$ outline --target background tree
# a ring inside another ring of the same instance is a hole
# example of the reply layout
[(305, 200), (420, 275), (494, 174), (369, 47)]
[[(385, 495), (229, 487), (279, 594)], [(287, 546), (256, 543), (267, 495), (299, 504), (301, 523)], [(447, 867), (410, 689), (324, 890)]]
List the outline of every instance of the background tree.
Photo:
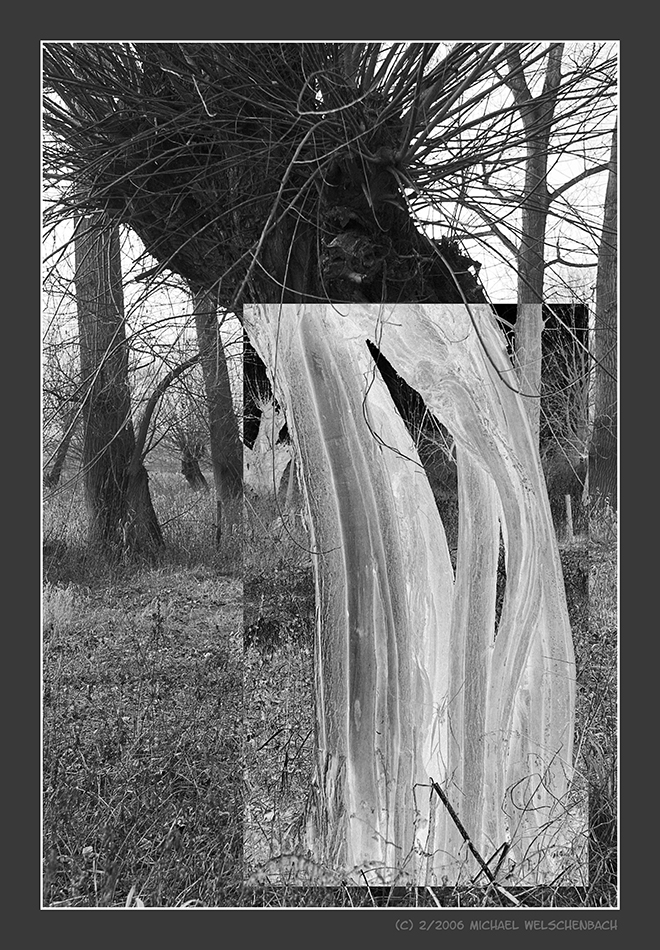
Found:
[(202, 406), (205, 410), (205, 400), (200, 407), (199, 400), (187, 389), (172, 393), (165, 414), (165, 430), (162, 441), (179, 455), (181, 462), (181, 472), (193, 490), (208, 490), (208, 483), (199, 463), (208, 456), (208, 444), (209, 434), (206, 413), (202, 414)]
[(42, 363), (43, 471), (44, 486), (50, 490), (59, 485), (67, 458), (74, 456), (79, 462), (81, 451), (80, 429), (79, 425), (82, 415), (80, 373), (80, 351), (77, 330), (75, 290), (72, 271), (65, 277), (55, 269), (46, 272), (44, 283), (44, 309)]
[[(524, 44), (507, 44), (507, 66), (493, 70), (502, 87), (483, 88), (482, 103), (494, 97), (479, 119), (468, 122), (479, 130), (472, 135), (458, 126), (453, 147), (451, 133), (448, 137), (454, 162), (436, 202), (430, 194), (435, 213), (450, 235), (461, 236), (476, 257), (480, 248), (502, 259), (501, 279), (511, 286), (512, 297), (519, 301), (515, 321), (515, 351), (519, 371), (525, 371), (523, 392), (539, 395), (544, 387), (541, 377), (544, 319), (542, 304), (563, 304), (578, 298), (586, 303), (591, 293), (587, 282), (595, 273), (598, 248), (595, 240), (603, 181), (608, 167), (606, 153), (616, 113), (616, 61), (608, 44), (539, 44), (531, 56)], [(525, 395), (533, 424), (540, 431), (539, 413), (544, 411), (539, 397)], [(489, 147), (490, 141), (498, 143), (502, 122), (509, 124), (509, 140), (495, 153)], [(509, 89), (515, 109), (512, 113), (504, 91)], [(578, 291), (576, 272), (582, 273), (582, 291)], [(483, 161), (478, 160), (477, 144), (483, 148)], [(575, 328), (566, 326), (567, 340)], [(579, 390), (583, 375), (574, 380)], [(506, 266), (514, 280), (506, 280)], [(476, 98), (470, 90), (465, 98)]]
[(517, 254), (518, 285), (516, 331), (516, 357), (521, 381), (534, 431), (539, 434), (543, 316), (542, 311), (545, 262), (545, 237), (549, 197), (547, 182), (550, 138), (561, 79), (561, 65), (564, 43), (552, 44), (548, 54), (543, 89), (538, 97), (533, 97), (526, 82), (518, 47), (512, 44), (508, 48), (508, 73), (506, 80), (511, 89), (522, 119), (527, 139), (527, 153), (524, 187), (521, 204), (521, 234)]
[(90, 544), (111, 555), (125, 549), (137, 553), (152, 554), (162, 546), (163, 539), (149, 493), (148, 476), (136, 447), (131, 412), (126, 339), (124, 326), (123, 293), (118, 230), (101, 214), (81, 218), (77, 223), (75, 242), (76, 258), (75, 280), (79, 327), (84, 429), (83, 461)]
[(592, 498), (606, 499), (614, 509), (617, 505), (617, 343), (618, 336), (617, 291), (617, 127), (613, 131), (601, 237), (599, 246), (596, 294), (594, 344), (594, 410), (595, 414), (589, 458), (589, 485)]
[[(176, 365), (163, 376), (150, 394), (143, 409), (137, 434), (134, 454), (134, 458), (144, 460), (151, 447), (147, 445), (154, 414), (156, 410), (170, 386), (193, 366), (199, 362), (199, 353)], [(184, 444), (182, 464), (191, 458), (198, 459), (202, 457), (204, 446), (202, 442), (191, 440), (187, 433), (183, 439), (177, 439), (177, 447)], [(189, 468), (188, 473), (196, 476), (194, 487), (204, 487), (206, 483), (197, 464), (197, 470), (193, 466), (192, 473)]]
[(59, 484), (72, 440), (76, 432), (80, 418), (79, 407), (75, 403), (67, 405), (62, 417), (63, 421), (63, 432), (52, 458), (52, 464), (50, 469), (44, 477), (44, 484), (46, 488), (53, 489)]
[(81, 417), (81, 403), (79, 367), (79, 348), (76, 341), (66, 338), (57, 328), (44, 345), (43, 360), (43, 383), (42, 388), (44, 400), (43, 412), (44, 424), (44, 486), (49, 489), (55, 489), (60, 482), (65, 463)]
[(587, 472), (587, 462), (590, 433), (589, 383), (591, 375), (591, 357), (589, 349), (589, 305), (579, 301), (573, 304), (546, 306), (543, 312), (543, 371), (541, 393), (541, 415), (540, 450), (555, 526), (560, 534), (571, 531), (566, 496), (570, 496), (572, 528), (583, 534), (587, 526), (583, 517)]
[(243, 453), (232, 395), (217, 309), (217, 291), (200, 291), (193, 294), (194, 313), (200, 360), (203, 372), (209, 423), (209, 439), (211, 460), (213, 468), (217, 510), (216, 542), (220, 544), (223, 528), (233, 530), (240, 520), (243, 485)]

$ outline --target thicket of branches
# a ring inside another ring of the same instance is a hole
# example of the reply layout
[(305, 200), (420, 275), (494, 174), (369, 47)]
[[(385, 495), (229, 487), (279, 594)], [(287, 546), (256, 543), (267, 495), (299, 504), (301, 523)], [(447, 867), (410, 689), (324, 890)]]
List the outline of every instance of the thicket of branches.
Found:
[(603, 203), (585, 188), (605, 169), (615, 108), (616, 54), (610, 43), (570, 43), (564, 53), (560, 78), (551, 88), (544, 81), (548, 59), (558, 43), (49, 43), (44, 45), (44, 174), (49, 198), (45, 213), (46, 235), (78, 216), (103, 210), (108, 221), (128, 225), (147, 248), (141, 277), (147, 290), (172, 271), (194, 290), (216, 289), (221, 306), (238, 311), (246, 300), (484, 300), (486, 290), (479, 280), (479, 248), (517, 272), (525, 161), (534, 139), (547, 136), (549, 233), (544, 266), (554, 276), (547, 286), (566, 287), (578, 267), (595, 266)]
[[(327, 198), (342, 170), (358, 178), (365, 169), (372, 206), (387, 216), (388, 201), (400, 205), (402, 191), (414, 212), (432, 208), (453, 233), (493, 242), (492, 234), (513, 251), (517, 230), (510, 210), (520, 201), (514, 174), (524, 160), (530, 129), (522, 127), (515, 102), (508, 96), (510, 44), (460, 43), (444, 55), (440, 44), (47, 44), (44, 50), (45, 110), (45, 168), (49, 182), (59, 187), (59, 198), (46, 218), (52, 224), (91, 208), (101, 209), (133, 227), (162, 266), (172, 267), (193, 285), (221, 284), (221, 295), (230, 307), (239, 305), (250, 283), (275, 290), (264, 249), (285, 220), (289, 239), (295, 229), (311, 228), (333, 237), (343, 222), (331, 220), (334, 200)], [(550, 148), (550, 161), (574, 154), (587, 162), (582, 178), (603, 163), (589, 160), (589, 148), (613, 110), (614, 60), (595, 48), (579, 51), (562, 79)], [(521, 71), (526, 69), (531, 87), (548, 54), (545, 44), (515, 44)], [(564, 199), (555, 213), (582, 226), (596, 225)], [(537, 96), (531, 134), (544, 130), (543, 98)], [(568, 192), (566, 180), (554, 190), (557, 200)], [(474, 214), (489, 226), (476, 231)]]

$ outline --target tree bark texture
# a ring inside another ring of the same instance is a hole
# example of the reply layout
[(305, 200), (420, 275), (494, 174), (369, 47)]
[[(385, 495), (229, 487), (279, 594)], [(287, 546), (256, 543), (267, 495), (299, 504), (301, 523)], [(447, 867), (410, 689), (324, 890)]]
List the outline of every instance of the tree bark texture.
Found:
[[(504, 340), (487, 306), (417, 305), (265, 305), (244, 308), (245, 328), (273, 377), (274, 392), (286, 411), (307, 507), (317, 589), (316, 693), (318, 758), (309, 831), (310, 847), (321, 862), (369, 882), (457, 883), (471, 878), (479, 869), (439, 798), (431, 793), (430, 780), (439, 783), (486, 861), (507, 841), (511, 846), (505, 867), (519, 882), (550, 881), (563, 865), (560, 852), (568, 849), (565, 815), (572, 765), (575, 670), (560, 564), (539, 457), (527, 411), (512, 382)], [(376, 339), (383, 354), (456, 439), (460, 500), (459, 548), (455, 578), (443, 525), (413, 443), (368, 350), (366, 340)], [(495, 592), (500, 530), (506, 547), (508, 583), (500, 621), (495, 631)]]
[(506, 81), (511, 88), (525, 129), (527, 140), (527, 152), (524, 187), (521, 202), (521, 231), (517, 254), (518, 282), (518, 311), (515, 334), (515, 350), (521, 388), (537, 442), (540, 428), (540, 402), (542, 359), (541, 335), (543, 328), (542, 312), (545, 262), (545, 239), (549, 201), (549, 193), (547, 185), (548, 148), (561, 73), (562, 43), (552, 45), (549, 51), (543, 90), (539, 96), (533, 98), (526, 82), (518, 48), (513, 44), (508, 56), (510, 70)]
[(147, 472), (141, 462), (134, 463), (135, 443), (128, 376), (128, 351), (125, 330), (119, 235), (116, 228), (108, 226), (100, 214), (78, 220), (75, 241), (75, 281), (80, 339), (81, 375), (85, 386), (83, 464), (90, 544), (114, 555), (120, 552), (152, 554), (162, 546), (163, 539), (149, 491)]
[(607, 499), (613, 508), (617, 508), (617, 386), (618, 372), (617, 351), (618, 329), (617, 294), (617, 255), (618, 247), (617, 224), (617, 128), (615, 127), (612, 138), (610, 161), (606, 191), (603, 226), (598, 255), (594, 344), (595, 365), (594, 378), (594, 421), (589, 460), (589, 493), (593, 499)]
[(216, 539), (219, 544), (223, 531), (235, 529), (240, 524), (243, 486), (243, 451), (232, 396), (226, 359), (221, 337), (217, 311), (217, 294), (212, 291), (200, 291), (193, 294), (196, 329), (208, 408), (211, 459), (213, 470), (217, 507), (217, 520)]
[(189, 447), (184, 446), (181, 453), (181, 471), (190, 487), (194, 490), (204, 490), (208, 491), (208, 485), (205, 477), (200, 467), (198, 459)]

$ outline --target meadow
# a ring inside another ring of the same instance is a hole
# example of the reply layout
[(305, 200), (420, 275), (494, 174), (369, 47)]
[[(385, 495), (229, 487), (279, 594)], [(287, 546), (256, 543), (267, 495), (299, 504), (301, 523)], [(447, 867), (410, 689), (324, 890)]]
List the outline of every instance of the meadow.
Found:
[[(280, 514), (274, 501), (247, 495), (243, 532), (213, 546), (215, 506), (209, 493), (191, 491), (173, 466), (150, 474), (152, 494), (168, 546), (157, 564), (103, 563), (86, 551), (84, 507), (77, 482), (45, 496), (43, 530), (43, 907), (498, 906), (501, 898), (489, 889), (374, 888), (348, 886), (329, 870), (313, 866), (303, 843), (314, 747), (313, 688), (314, 585), (307, 536), (299, 519)], [(535, 888), (518, 896), (524, 905), (605, 907), (616, 905), (617, 555), (615, 520), (610, 512), (599, 512), (588, 535), (560, 542), (578, 669), (577, 746), (577, 791), (589, 805), (589, 873), (580, 887)]]

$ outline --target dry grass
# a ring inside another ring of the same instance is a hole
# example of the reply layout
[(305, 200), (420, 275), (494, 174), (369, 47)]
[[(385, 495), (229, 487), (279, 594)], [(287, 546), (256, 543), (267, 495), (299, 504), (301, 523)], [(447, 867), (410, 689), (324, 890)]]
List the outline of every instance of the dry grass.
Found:
[[(153, 496), (170, 546), (160, 566), (101, 565), (86, 558), (78, 501), (61, 495), (45, 511), (44, 662), (44, 905), (51, 907), (129, 906), (352, 907), (381, 906), (500, 906), (501, 898), (493, 890), (354, 887), (309, 864), (303, 836), (313, 753), (313, 655), (314, 591), (306, 534), (296, 519), (282, 523), (274, 504), (251, 501), (246, 510), (243, 577), (219, 570), (239, 543), (232, 538), (220, 555), (213, 548), (213, 507), (207, 496), (193, 494), (171, 474), (152, 477)], [(524, 893), (524, 906), (611, 907), (616, 901), (616, 535), (600, 521), (589, 544), (583, 538), (561, 548), (578, 668), (577, 730), (579, 791), (590, 802), (589, 883), (581, 888), (538, 888)]]
[[(246, 628), (251, 642), (246, 652), (246, 686), (254, 700), (246, 714), (248, 726), (248, 816), (246, 824), (246, 869), (255, 888), (254, 899), (266, 905), (287, 906), (381, 906), (407, 902), (408, 906), (433, 906), (436, 900), (443, 906), (500, 906), (498, 895), (482, 888), (434, 890), (432, 897), (414, 888), (350, 888), (339, 882), (329, 871), (310, 864), (304, 841), (305, 807), (303, 763), (307, 763), (309, 782), (312, 764), (308, 735), (313, 726), (310, 689), (313, 588), (304, 552), (305, 534), (288, 538), (273, 516), (277, 513), (260, 508), (247, 533)], [(577, 656), (578, 694), (576, 722), (577, 778), (569, 806), (577, 818), (589, 814), (588, 865), (580, 886), (557, 885), (516, 892), (526, 907), (600, 907), (616, 905), (616, 768), (617, 600), (616, 534), (600, 520), (594, 522), (594, 538), (579, 537), (560, 546), (569, 611)], [(579, 819), (575, 846), (584, 849), (584, 829)], [(328, 887), (310, 887), (313, 878)], [(296, 762), (291, 779), (290, 761)]]
[[(124, 900), (132, 887), (147, 905), (177, 905), (192, 898), (211, 904), (223, 903), (222, 890), (240, 886), (242, 875), (241, 724), (242, 716), (242, 599), (239, 581), (200, 573), (195, 579), (188, 572), (162, 570), (88, 593), (49, 587), (44, 628), (44, 697), (43, 701), (45, 904), (49, 906), (108, 906)], [(70, 603), (73, 610), (65, 615), (60, 606)]]
[[(245, 749), (246, 811), (245, 818), (245, 870), (248, 879), (258, 877), (272, 856), (300, 852), (306, 802), (312, 768), (313, 744), (313, 697), (312, 693), (314, 614), (314, 589), (307, 537), (298, 519), (289, 514), (282, 519), (275, 502), (251, 498), (246, 506), (244, 595), (245, 599), (245, 642), (244, 671), (246, 696), (252, 697), (245, 707), (246, 744)], [(278, 874), (272, 871), (270, 878), (277, 880)]]
[(590, 527), (588, 598), (589, 612), (586, 637), (581, 650), (581, 667), (578, 672), (583, 712), (581, 741), (589, 796), (590, 851), (589, 875), (589, 899), (597, 905), (610, 906), (616, 903), (617, 879), (617, 823), (618, 807), (617, 778), (618, 748), (617, 744), (618, 702), (618, 578), (616, 517), (608, 508), (592, 515)]
[(576, 656), (577, 688), (576, 715), (576, 791), (588, 805), (588, 879), (584, 891), (584, 907), (615, 906), (617, 902), (617, 782), (618, 580), (616, 520), (610, 510), (591, 512), (589, 535), (559, 545)]
[(217, 556), (208, 540), (212, 533), (207, 500), (173, 484), (172, 476), (153, 480), (156, 507), (169, 513), (167, 562), (152, 568), (133, 564), (105, 565), (86, 556), (82, 521), (76, 496), (64, 493), (46, 504), (44, 524), (43, 671), (43, 771), (44, 905), (51, 907), (126, 906), (181, 906), (192, 901), (208, 906), (234, 904), (242, 885), (243, 810), (242, 795), (242, 584), (239, 575), (219, 572), (217, 562), (230, 560), (228, 550)]

